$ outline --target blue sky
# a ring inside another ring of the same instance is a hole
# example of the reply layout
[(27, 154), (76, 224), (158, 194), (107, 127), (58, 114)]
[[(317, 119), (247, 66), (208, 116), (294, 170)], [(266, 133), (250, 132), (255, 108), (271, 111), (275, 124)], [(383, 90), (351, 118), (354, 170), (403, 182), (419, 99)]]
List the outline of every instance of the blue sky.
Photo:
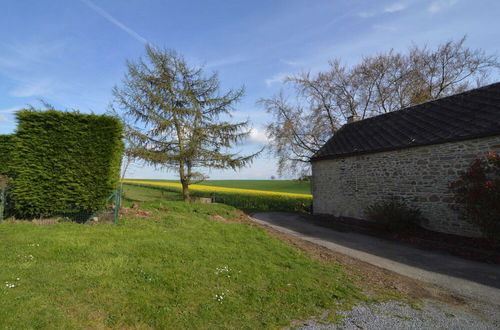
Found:
[[(3, 0), (0, 24), (0, 134), (13, 132), (15, 128), (13, 112), (29, 104), (37, 105), (40, 98), (61, 109), (71, 108), (86, 112), (104, 113), (112, 100), (111, 88), (121, 80), (125, 71), (125, 59), (135, 59), (144, 54), (144, 44), (148, 42), (161, 47), (173, 48), (182, 53), (193, 65), (204, 64), (207, 70), (217, 70), (224, 88), (236, 88), (245, 85), (247, 95), (237, 108), (236, 119), (250, 118), (254, 127), (253, 137), (237, 149), (247, 152), (259, 149), (266, 142), (263, 127), (271, 118), (255, 103), (259, 98), (272, 96), (280, 87), (280, 79), (285, 75), (307, 70), (318, 71), (326, 68), (329, 59), (340, 58), (347, 63), (356, 63), (361, 57), (390, 49), (403, 50), (412, 44), (433, 46), (449, 39), (456, 39), (468, 34), (467, 46), (484, 49), (488, 53), (500, 53), (500, 2), (496, 0), (422, 0), (416, 1), (292, 0), (215, 1), (147, 0)], [(212, 179), (265, 179), (276, 173), (275, 159), (265, 154), (254, 162), (251, 167), (238, 171), (213, 171), (208, 173)], [(175, 178), (175, 174), (135, 165), (129, 176), (147, 178)]]

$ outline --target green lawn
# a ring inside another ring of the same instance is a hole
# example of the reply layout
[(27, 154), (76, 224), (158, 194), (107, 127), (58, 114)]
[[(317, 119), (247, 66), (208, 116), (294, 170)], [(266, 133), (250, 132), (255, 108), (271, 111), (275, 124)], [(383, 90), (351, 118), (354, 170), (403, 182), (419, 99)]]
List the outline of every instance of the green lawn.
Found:
[[(282, 192), (293, 193), (310, 194), (311, 192), (310, 182), (306, 181), (282, 180), (208, 180), (201, 183), (200, 185), (247, 189)], [(153, 180), (147, 179), (147, 181), (173, 182), (178, 183), (178, 180)]]
[(175, 193), (130, 186), (126, 190), (125, 207), (140, 200), (140, 211), (129, 211), (119, 225), (105, 224), (83, 225), (67, 222), (43, 226), (25, 222), (4, 222), (0, 227), (0, 323), (3, 328), (16, 329), (39, 328), (62, 329), (101, 328), (136, 328), (140, 329), (161, 328), (274, 328), (330, 310), (340, 309), (365, 299), (341, 265), (317, 261), (271, 236), (266, 231), (248, 223), (230, 223), (211, 220), (215, 214), (229, 220), (235, 217), (235, 209), (225, 205), (189, 204), (177, 201), (180, 195)]

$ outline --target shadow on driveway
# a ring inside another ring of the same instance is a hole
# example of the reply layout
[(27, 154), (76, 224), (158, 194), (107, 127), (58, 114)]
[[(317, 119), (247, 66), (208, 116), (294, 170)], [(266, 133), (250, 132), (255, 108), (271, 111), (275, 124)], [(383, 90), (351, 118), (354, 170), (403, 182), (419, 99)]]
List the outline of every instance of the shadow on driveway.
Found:
[(251, 215), (253, 219), (262, 224), (268, 225), (280, 231), (297, 236), (336, 251), (406, 276), (434, 284), (464, 295), (500, 305), (500, 266), (468, 260), (448, 254), (443, 251), (438, 251), (412, 245), (404, 242), (388, 240), (352, 232), (337, 231), (313, 224), (311, 220), (312, 215), (298, 213), (278, 212), (259, 212)]

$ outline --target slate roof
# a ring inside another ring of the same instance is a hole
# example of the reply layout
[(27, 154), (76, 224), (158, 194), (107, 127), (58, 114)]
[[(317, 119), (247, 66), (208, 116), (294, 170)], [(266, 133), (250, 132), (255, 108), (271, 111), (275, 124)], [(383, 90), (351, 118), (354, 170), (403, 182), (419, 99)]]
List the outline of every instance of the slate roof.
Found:
[(490, 85), (399, 110), (344, 125), (318, 152), (311, 157), (311, 161), (344, 157), (355, 155), (400, 149), (418, 146), (437, 144), (490, 136), (500, 135), (500, 82)]

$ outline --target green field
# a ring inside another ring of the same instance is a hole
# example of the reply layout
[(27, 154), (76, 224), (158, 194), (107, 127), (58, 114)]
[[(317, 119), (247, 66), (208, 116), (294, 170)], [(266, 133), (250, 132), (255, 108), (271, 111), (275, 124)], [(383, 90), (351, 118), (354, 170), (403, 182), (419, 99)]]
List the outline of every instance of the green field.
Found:
[[(211, 198), (213, 202), (229, 205), (248, 212), (259, 211), (278, 211), (301, 212), (309, 212), (311, 207), (311, 195), (287, 195), (287, 193), (257, 190), (247, 190), (239, 188), (229, 187), (207, 186), (198, 186), (196, 189), (194, 184), (190, 190), (191, 197), (200, 197)], [(149, 190), (158, 190), (167, 193), (172, 192), (179, 193), (181, 188), (177, 186), (169, 186), (172, 182), (150, 180), (146, 181), (131, 181), (127, 180), (124, 184), (124, 189), (130, 186), (137, 187), (143, 187)], [(203, 191), (197, 190), (201, 187)], [(225, 189), (230, 189), (230, 191), (225, 191)]]
[[(202, 185), (234, 188), (258, 190), (305, 194), (310, 194), (311, 192), (310, 182), (306, 181), (284, 180), (208, 180), (198, 184)], [(171, 182), (178, 183), (178, 180), (164, 180), (142, 179), (135, 179), (138, 180), (157, 181), (164, 182)]]
[(274, 328), (287, 325), (292, 321), (346, 308), (366, 299), (342, 266), (331, 262), (320, 262), (273, 237), (264, 230), (248, 223), (226, 221), (238, 216), (235, 208), (221, 204), (201, 204), (180, 202), (178, 193), (126, 185), (124, 207), (135, 204), (136, 208), (125, 208), (119, 225), (99, 223), (92, 225), (84, 225), (68, 222), (49, 225), (36, 225), (30, 222), (4, 222), (0, 228), (0, 324), (6, 329), (119, 329), (197, 328), (202, 329), (233, 328)]

